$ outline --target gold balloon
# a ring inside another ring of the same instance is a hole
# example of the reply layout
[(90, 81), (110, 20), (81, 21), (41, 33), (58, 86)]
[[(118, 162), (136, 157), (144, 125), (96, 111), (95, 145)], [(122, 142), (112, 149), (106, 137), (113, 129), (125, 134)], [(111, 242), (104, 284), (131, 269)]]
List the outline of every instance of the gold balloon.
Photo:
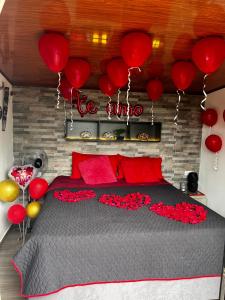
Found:
[(37, 201), (35, 201), (30, 203), (29, 203), (26, 208), (27, 215), (28, 217), (33, 219), (37, 217), (39, 214), (41, 210), (41, 203)]
[(20, 192), (18, 184), (12, 180), (8, 179), (7, 180), (1, 181), (0, 184), (0, 200), (4, 202), (11, 202), (15, 201), (17, 197), (18, 197)]

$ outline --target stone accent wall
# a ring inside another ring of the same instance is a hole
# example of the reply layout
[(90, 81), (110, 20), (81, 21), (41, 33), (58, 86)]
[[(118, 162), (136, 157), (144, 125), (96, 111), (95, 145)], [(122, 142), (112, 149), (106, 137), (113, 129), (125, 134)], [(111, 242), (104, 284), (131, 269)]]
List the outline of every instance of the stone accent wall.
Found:
[[(155, 103), (155, 121), (162, 121), (162, 134), (160, 143), (133, 143), (125, 142), (121, 143), (111, 142), (83, 142), (65, 141), (64, 136), (64, 125), (63, 127), (64, 116), (63, 105), (60, 106), (60, 110), (55, 110), (56, 99), (55, 90), (50, 88), (20, 87), (15, 87), (13, 100), (14, 104), (14, 151), (15, 163), (21, 163), (23, 157), (31, 154), (38, 150), (46, 150), (49, 159), (48, 170), (44, 177), (51, 180), (58, 175), (70, 175), (71, 171), (71, 153), (73, 150), (86, 153), (108, 154), (119, 153), (128, 156), (138, 156), (149, 155), (156, 156), (160, 155), (163, 159), (163, 173), (166, 179), (178, 186), (179, 182), (183, 175), (185, 170), (192, 170), (198, 172), (201, 137), (200, 110), (199, 106), (200, 96), (184, 96), (181, 102), (180, 109), (178, 126), (175, 126), (173, 120), (175, 112), (175, 107), (177, 99), (177, 95), (164, 95), (161, 100)], [(104, 119), (108, 119), (104, 109), (108, 99), (100, 91), (92, 90), (84, 90), (83, 93), (88, 96), (88, 99), (100, 104), (100, 109), (97, 115), (86, 115), (85, 118)], [(134, 93), (130, 94), (130, 102), (133, 104), (138, 103), (144, 105), (144, 113), (140, 118), (141, 121), (150, 121), (151, 118), (150, 113), (151, 104), (145, 93)], [(81, 118), (75, 110), (74, 110), (74, 118)], [(125, 91), (120, 99), (125, 103)]]

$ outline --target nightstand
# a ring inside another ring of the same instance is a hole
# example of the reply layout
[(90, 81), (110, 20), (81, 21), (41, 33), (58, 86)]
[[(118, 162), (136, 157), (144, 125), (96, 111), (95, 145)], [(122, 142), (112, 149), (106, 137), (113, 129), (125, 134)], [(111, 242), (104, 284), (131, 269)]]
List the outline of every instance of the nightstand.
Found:
[(206, 195), (202, 193), (199, 191), (198, 192), (189, 194), (190, 197), (201, 203), (206, 206), (207, 206), (207, 199)]

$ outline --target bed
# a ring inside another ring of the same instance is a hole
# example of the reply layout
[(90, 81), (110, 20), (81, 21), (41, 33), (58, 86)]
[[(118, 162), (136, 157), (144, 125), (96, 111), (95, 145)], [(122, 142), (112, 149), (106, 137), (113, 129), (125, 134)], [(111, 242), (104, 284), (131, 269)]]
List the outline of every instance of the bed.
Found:
[[(177, 299), (192, 300), (218, 299), (219, 295), (223, 261), (225, 234), (225, 223), (224, 218), (207, 208), (207, 220), (199, 224), (183, 224), (158, 215), (143, 207), (137, 210), (129, 210), (112, 207), (101, 203), (97, 200), (104, 193), (124, 195), (137, 192), (147, 194), (151, 197), (151, 204), (163, 201), (168, 204), (174, 204), (184, 201), (192, 203), (198, 203), (165, 181), (148, 184), (128, 184), (121, 180), (116, 183), (95, 186), (87, 185), (81, 180), (75, 180), (65, 176), (60, 176), (53, 181), (45, 197), (42, 212), (36, 221), (30, 238), (11, 261), (20, 277), (21, 283), (21, 295), (29, 299), (62, 300), (115, 300), (153, 300), (173, 300)], [(55, 192), (65, 190), (74, 192), (88, 190), (94, 191), (96, 197), (75, 203), (60, 201), (55, 198)]]

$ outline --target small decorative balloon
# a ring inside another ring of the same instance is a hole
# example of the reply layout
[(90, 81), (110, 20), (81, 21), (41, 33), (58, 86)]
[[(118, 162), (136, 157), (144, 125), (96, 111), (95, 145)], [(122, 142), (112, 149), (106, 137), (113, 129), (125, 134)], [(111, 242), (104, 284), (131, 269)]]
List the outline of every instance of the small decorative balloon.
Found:
[(150, 80), (147, 85), (147, 90), (148, 96), (151, 101), (158, 101), (161, 96), (162, 96), (163, 90), (163, 85), (161, 81), (156, 79), (154, 80)]
[(116, 59), (112, 59), (107, 65), (107, 73), (108, 75), (110, 80), (115, 87), (120, 88), (121, 88), (127, 84), (128, 80), (128, 68), (127, 66), (121, 58), (114, 58)]
[(0, 201), (7, 202), (12, 202), (16, 200), (19, 195), (20, 192), (18, 184), (12, 180), (8, 179), (7, 180), (1, 181), (0, 184)]
[(19, 224), (23, 222), (26, 217), (26, 209), (20, 204), (14, 204), (9, 208), (7, 216), (10, 223), (15, 224)]
[(34, 178), (36, 179), (32, 180), (29, 186), (29, 190), (28, 190), (31, 197), (32, 198), (36, 200), (37, 200), (43, 197), (46, 193), (48, 189), (48, 183), (45, 179), (41, 178)]
[(210, 151), (215, 153), (220, 151), (222, 147), (222, 139), (217, 135), (213, 134), (211, 135), (210, 135), (206, 138), (205, 143), (206, 146)]
[[(59, 86), (60, 93), (63, 97), (66, 101), (67, 100), (71, 101), (71, 96), (72, 96), (72, 100), (77, 94), (77, 92), (75, 88), (73, 90), (73, 88), (69, 82), (66, 78), (63, 78), (61, 81), (60, 88)], [(72, 95), (71, 94), (72, 92)]]
[(29, 203), (26, 208), (26, 213), (28, 217), (32, 219), (36, 218), (39, 214), (41, 210), (41, 203), (37, 201), (35, 201), (30, 203)]
[(67, 62), (69, 55), (69, 42), (62, 34), (56, 33), (44, 33), (39, 40), (39, 51), (42, 58), (45, 63), (52, 72), (56, 72), (57, 73), (61, 71), (65, 66)]
[(201, 119), (202, 123), (206, 125), (211, 127), (215, 125), (217, 121), (218, 117), (217, 111), (215, 109), (209, 108), (204, 111), (203, 111), (201, 115)]
[(138, 31), (136, 32), (132, 32), (125, 35), (122, 40), (121, 45), (121, 53), (124, 60), (128, 67), (138, 67), (142, 66), (151, 54), (152, 52), (152, 39), (150, 35), (144, 32)]
[(86, 60), (79, 58), (70, 58), (66, 66), (64, 71), (67, 78), (69, 82), (74, 88), (78, 89), (82, 87), (88, 79), (90, 75), (91, 70), (90, 65)]
[(178, 61), (172, 66), (172, 70), (171, 73), (173, 82), (177, 89), (185, 91), (183, 90), (185, 90), (190, 86), (196, 74), (196, 70), (194, 66), (191, 62), (183, 61)]
[(102, 92), (107, 96), (112, 97), (115, 93), (117, 89), (110, 80), (108, 76), (106, 75), (102, 75), (99, 80), (99, 86)]
[(192, 58), (194, 62), (199, 69), (201, 71), (206, 74), (209, 74), (214, 72), (221, 66), (224, 61), (225, 57), (224, 52), (225, 54), (225, 42), (223, 38), (217, 37), (208, 37), (200, 40), (195, 44), (192, 50)]

